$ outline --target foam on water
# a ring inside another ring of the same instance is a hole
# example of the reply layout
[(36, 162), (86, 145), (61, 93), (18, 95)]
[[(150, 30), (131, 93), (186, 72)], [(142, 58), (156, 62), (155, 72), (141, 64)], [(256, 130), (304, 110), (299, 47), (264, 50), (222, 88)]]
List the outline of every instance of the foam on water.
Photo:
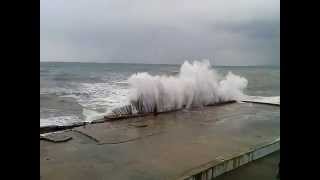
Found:
[(127, 101), (127, 97), (129, 90), (126, 85), (125, 87), (121, 81), (121, 84), (114, 82), (107, 82), (105, 83), (79, 83), (75, 86), (69, 88), (65, 87), (63, 88), (59, 87), (47, 89), (41, 89), (40, 94), (54, 94), (60, 97), (67, 97), (75, 99), (83, 108), (82, 111), (82, 115), (76, 116), (60, 116), (40, 119), (40, 126), (61, 125), (67, 125), (78, 122), (90, 122), (94, 120), (102, 118), (106, 114), (111, 111), (112, 108), (121, 106), (128, 103)]
[(105, 113), (99, 113), (95, 111), (88, 109), (84, 108), (83, 111), (84, 121), (90, 123), (95, 120), (105, 118), (103, 117), (107, 114)]
[(241, 101), (254, 102), (260, 103), (273, 104), (280, 105), (280, 96), (263, 97), (261, 97), (263, 96), (246, 96), (242, 97)]
[(56, 116), (58, 117), (41, 118), (40, 119), (40, 127), (55, 126), (65, 126), (72, 125), (78, 123), (82, 121), (78, 116)]
[(108, 108), (120, 105), (126, 102), (127, 98), (126, 97), (129, 91), (127, 87), (123, 87), (115, 83), (81, 83), (75, 88), (62, 88), (60, 87), (44, 89), (46, 88), (41, 89), (40, 94), (53, 94), (57, 95), (61, 97), (68, 97), (76, 99), (79, 104), (84, 107), (91, 109), (95, 109), (103, 107)]
[(128, 92), (128, 89), (115, 84), (105, 83), (82, 83), (79, 88), (80, 90), (84, 95), (76, 97), (76, 98), (81, 105), (87, 108), (92, 109), (112, 107), (122, 104), (125, 99), (126, 101), (125, 97)]

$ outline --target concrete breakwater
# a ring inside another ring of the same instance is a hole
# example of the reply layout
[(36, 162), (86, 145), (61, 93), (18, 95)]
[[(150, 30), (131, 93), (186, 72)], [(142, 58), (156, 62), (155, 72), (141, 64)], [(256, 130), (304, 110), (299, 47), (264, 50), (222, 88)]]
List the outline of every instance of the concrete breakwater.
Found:
[(40, 175), (43, 180), (60, 179), (75, 179), (79, 180), (86, 179), (198, 179), (199, 177), (209, 179), (280, 149), (280, 107), (248, 103), (233, 103), (225, 105), (160, 114), (156, 116), (137, 117), (128, 119), (124, 121), (112, 121), (87, 125), (51, 134), (51, 139), (60, 139), (62, 143), (56, 143), (40, 139)]
[(280, 150), (280, 138), (267, 143), (260, 146), (258, 146), (238, 154), (235, 154), (229, 157), (220, 157), (212, 161), (188, 171), (187, 173), (177, 179), (181, 180), (194, 180), (198, 179), (205, 180), (210, 180), (221, 175), (225, 173), (233, 170), (246, 164), (256, 160), (273, 153)]
[[(164, 112), (143, 113), (131, 114), (125, 113), (121, 113), (121, 110), (116, 111), (116, 113), (108, 115), (101, 119), (97, 119), (89, 123), (90, 122), (79, 122), (67, 125), (54, 125), (44, 126), (40, 127), (40, 134), (52, 132), (69, 129), (76, 127), (83, 126), (89, 124), (101, 123), (109, 121), (114, 121), (127, 119), (140, 117), (156, 115), (165, 113), (169, 113), (182, 110), (184, 109), (175, 109), (177, 110), (173, 110)], [(270, 97), (248, 96), (239, 102), (250, 103), (264, 104), (269, 105), (280, 106), (280, 98), (279, 96), (271, 97)], [(212, 104), (206, 106), (218, 106), (232, 103), (236, 103), (236, 101), (225, 101), (227, 102), (223, 102)]]
[[(40, 127), (40, 134), (58, 131), (69, 129), (76, 127), (83, 126), (90, 124), (101, 123), (109, 121), (114, 121), (127, 119), (140, 117), (151, 116), (166, 113), (170, 113), (181, 110), (183, 109), (175, 109), (177, 110), (172, 110), (163, 112), (159, 112), (143, 113), (132, 114), (124, 113), (116, 113), (104, 116), (105, 117), (101, 119), (97, 119), (89, 123), (90, 122), (79, 122), (67, 125), (54, 125), (44, 126)], [(235, 101), (228, 101), (226, 102), (217, 103), (207, 106), (218, 106), (233, 103), (237, 102)]]

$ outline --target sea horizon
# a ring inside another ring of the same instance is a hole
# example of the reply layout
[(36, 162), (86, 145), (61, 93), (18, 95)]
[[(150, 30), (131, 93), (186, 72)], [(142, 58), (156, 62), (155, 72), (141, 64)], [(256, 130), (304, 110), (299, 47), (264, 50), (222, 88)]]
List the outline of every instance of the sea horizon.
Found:
[[(95, 61), (91, 62), (87, 61), (68, 61), (70, 62), (62, 61), (40, 61), (40, 63), (57, 63), (72, 64), (76, 63), (87, 64), (120, 64), (137, 65), (166, 65), (175, 66), (179, 66), (184, 62), (177, 64), (173, 64), (175, 63), (170, 64), (164, 63), (152, 63), (134, 62), (136, 63), (130, 62), (101, 62)], [(271, 67), (280, 68), (280, 65), (265, 64), (257, 65), (229, 65), (213, 64), (212, 60), (208, 62), (212, 63), (210, 64), (216, 67), (253, 67)], [(192, 62), (197, 60), (189, 60), (189, 62)]]

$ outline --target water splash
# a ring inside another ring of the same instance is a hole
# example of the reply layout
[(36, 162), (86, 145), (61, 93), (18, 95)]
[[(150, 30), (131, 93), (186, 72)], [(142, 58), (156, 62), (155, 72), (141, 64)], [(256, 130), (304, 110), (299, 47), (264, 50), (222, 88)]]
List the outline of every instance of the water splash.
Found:
[(130, 93), (129, 100), (130, 104), (113, 110), (113, 113), (118, 114), (149, 113), (153, 113), (169, 111), (185, 108), (204, 106), (230, 101), (239, 101), (243, 95), (243, 90), (247, 87), (248, 81), (243, 77), (234, 74), (230, 71), (226, 76), (222, 76), (213, 69), (209, 61), (203, 60), (205, 61), (195, 61), (191, 63), (187, 61), (183, 63), (178, 74), (172, 75), (153, 76), (146, 72), (143, 72), (132, 75), (128, 80), (130, 88)]

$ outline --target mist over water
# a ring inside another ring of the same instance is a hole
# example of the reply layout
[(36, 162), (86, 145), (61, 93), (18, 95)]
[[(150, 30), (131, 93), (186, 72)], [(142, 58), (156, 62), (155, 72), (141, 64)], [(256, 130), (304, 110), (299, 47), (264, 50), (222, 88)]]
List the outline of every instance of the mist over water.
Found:
[(206, 60), (203, 61), (185, 62), (181, 65), (179, 73), (176, 75), (151, 75), (146, 72), (140, 72), (133, 75), (128, 79), (130, 90), (129, 102), (131, 107), (126, 107), (117, 111), (124, 113), (131, 113), (135, 111), (139, 113), (162, 112), (186, 108), (204, 106), (229, 101), (237, 101), (244, 95), (243, 90), (247, 87), (248, 81), (243, 77), (233, 74), (232, 72), (228, 72), (225, 76), (220, 75), (216, 70), (212, 68), (210, 62)]

